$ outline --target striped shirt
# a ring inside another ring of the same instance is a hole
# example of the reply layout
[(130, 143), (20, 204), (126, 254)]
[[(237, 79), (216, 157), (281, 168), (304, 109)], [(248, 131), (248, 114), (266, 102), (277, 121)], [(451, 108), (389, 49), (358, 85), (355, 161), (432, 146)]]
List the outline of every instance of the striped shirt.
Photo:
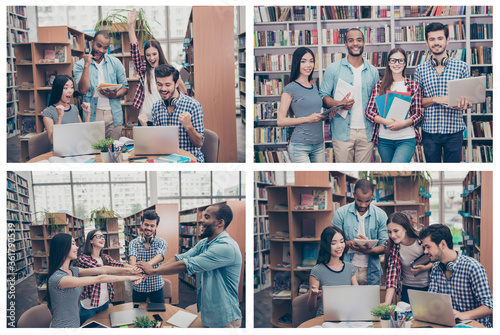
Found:
[[(64, 289), (59, 287), (59, 283), (63, 277), (70, 276), (68, 273), (60, 269), (58, 269), (52, 274), (48, 280), (47, 287), (49, 291), (50, 295), (52, 319), (50, 324), (50, 328), (76, 328), (80, 327), (79, 310), (79, 299), (81, 292), (81, 287), (71, 288), (66, 288)], [(79, 271), (79, 267), (69, 267), (70, 271), (72, 272), (72, 276), (78, 278)]]

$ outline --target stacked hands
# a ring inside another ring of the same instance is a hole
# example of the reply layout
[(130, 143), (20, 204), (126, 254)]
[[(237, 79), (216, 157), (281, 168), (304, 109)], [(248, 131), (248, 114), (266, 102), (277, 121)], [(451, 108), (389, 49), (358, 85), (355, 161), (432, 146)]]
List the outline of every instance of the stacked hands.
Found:
[(136, 285), (140, 284), (143, 281), (149, 276), (153, 275), (152, 274), (153, 267), (148, 263), (143, 261), (136, 263), (134, 267), (130, 269), (131, 274), (132, 276), (131, 281)]

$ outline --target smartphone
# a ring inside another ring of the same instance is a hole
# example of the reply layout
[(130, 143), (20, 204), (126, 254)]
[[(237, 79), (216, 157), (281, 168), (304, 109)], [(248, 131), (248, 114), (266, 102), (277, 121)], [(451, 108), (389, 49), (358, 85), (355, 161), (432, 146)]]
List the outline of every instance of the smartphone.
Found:
[(134, 308), (139, 308), (140, 305), (137, 303), (135, 303), (133, 307)]
[(159, 314), (154, 314), (153, 317), (156, 321), (163, 321), (163, 320)]

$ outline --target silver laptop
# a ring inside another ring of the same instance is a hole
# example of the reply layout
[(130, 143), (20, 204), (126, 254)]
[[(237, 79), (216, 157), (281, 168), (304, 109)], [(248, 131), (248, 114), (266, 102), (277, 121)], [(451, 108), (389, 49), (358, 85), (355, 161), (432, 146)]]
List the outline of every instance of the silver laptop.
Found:
[(179, 126), (150, 126), (148, 127), (133, 127), (134, 153), (135, 156), (148, 155), (162, 155), (177, 154), (179, 151)]
[(457, 107), (457, 100), (461, 98), (462, 96), (466, 96), (469, 102), (473, 104), (484, 103), (486, 99), (486, 76), (482, 76), (478, 77), (473, 77), (461, 79), (452, 80), (448, 82), (448, 107)]
[(73, 156), (99, 153), (99, 150), (93, 149), (91, 144), (105, 138), (105, 121), (97, 121), (93, 122), (76, 123), (53, 125), (53, 142), (54, 156), (66, 157), (67, 156)]
[(132, 324), (136, 318), (141, 316), (145, 316), (149, 317), (145, 310), (142, 308), (134, 308), (134, 309), (122, 311), (114, 312), (112, 312), (109, 314), (111, 326), (114, 327), (120, 327), (120, 326)]
[(356, 286), (342, 285), (340, 286), (323, 286), (323, 308), (325, 321), (368, 321), (376, 319), (371, 314), (371, 310), (380, 304), (380, 287), (377, 285), (362, 285)]
[(412, 310), (413, 316), (416, 320), (448, 326), (452, 327), (456, 325), (455, 319), (453, 311), (451, 297), (449, 294), (445, 294), (422, 291), (414, 290), (409, 289), (408, 292), (410, 303)]

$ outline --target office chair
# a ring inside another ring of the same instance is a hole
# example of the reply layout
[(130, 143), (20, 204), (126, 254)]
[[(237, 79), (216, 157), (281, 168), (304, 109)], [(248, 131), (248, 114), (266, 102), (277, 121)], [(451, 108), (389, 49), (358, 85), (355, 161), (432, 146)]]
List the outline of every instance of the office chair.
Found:
[(29, 309), (21, 315), (18, 321), (17, 326), (19, 328), (49, 328), (50, 323), (52, 319), (51, 312), (46, 304), (40, 304)]
[(210, 163), (214, 163), (218, 162), (218, 157), (220, 142), (219, 136), (213, 131), (206, 129), (204, 131), (204, 141), (201, 150), (205, 158), (205, 162)]

